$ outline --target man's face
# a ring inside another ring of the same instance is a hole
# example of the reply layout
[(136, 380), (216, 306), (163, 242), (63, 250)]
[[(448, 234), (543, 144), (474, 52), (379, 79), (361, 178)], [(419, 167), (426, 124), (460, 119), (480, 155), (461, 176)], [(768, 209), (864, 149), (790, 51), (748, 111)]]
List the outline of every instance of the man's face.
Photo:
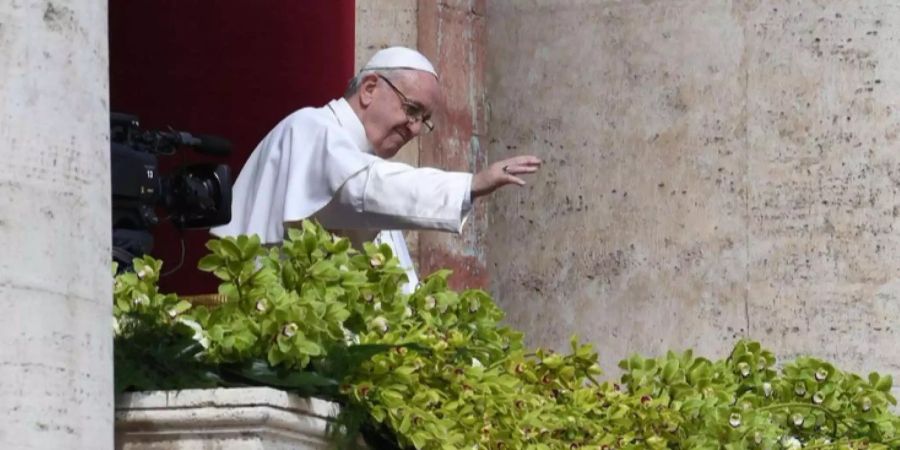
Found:
[(386, 78), (379, 75), (368, 76), (362, 85), (363, 95), (369, 95), (370, 103), (363, 121), (367, 136), (374, 147), (376, 154), (383, 158), (392, 158), (409, 140), (428, 130), (425, 122), (430, 123), (431, 115), (440, 103), (440, 90), (436, 77), (423, 71), (402, 70), (388, 73)]

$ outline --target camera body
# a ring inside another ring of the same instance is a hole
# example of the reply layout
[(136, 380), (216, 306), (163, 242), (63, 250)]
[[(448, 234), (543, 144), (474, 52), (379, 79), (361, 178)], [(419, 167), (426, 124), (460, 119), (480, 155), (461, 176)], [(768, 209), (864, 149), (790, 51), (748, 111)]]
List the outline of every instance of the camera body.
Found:
[(200, 153), (223, 157), (231, 152), (231, 143), (219, 137), (174, 131), (153, 131), (141, 130), (137, 116), (120, 113), (111, 113), (111, 160), (113, 259), (118, 262), (121, 268), (128, 269), (133, 258), (151, 252), (153, 244), (152, 229), (161, 222), (156, 210), (161, 210), (168, 214), (167, 218), (179, 229), (201, 229), (228, 223), (231, 218), (232, 179), (229, 166), (222, 164), (193, 164), (180, 166), (170, 173), (160, 173), (159, 157), (175, 155), (180, 147), (187, 146)]

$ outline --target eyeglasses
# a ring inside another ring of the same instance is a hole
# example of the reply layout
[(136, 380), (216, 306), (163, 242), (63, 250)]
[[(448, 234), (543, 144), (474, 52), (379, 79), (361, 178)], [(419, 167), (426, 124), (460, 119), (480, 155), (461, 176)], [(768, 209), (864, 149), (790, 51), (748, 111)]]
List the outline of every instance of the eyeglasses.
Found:
[(387, 83), (390, 88), (395, 92), (400, 100), (405, 113), (409, 121), (413, 123), (422, 123), (425, 127), (425, 134), (434, 130), (434, 125), (430, 119), (430, 117), (426, 117), (426, 113), (421, 105), (408, 99), (388, 78), (380, 74), (375, 74), (381, 79)]

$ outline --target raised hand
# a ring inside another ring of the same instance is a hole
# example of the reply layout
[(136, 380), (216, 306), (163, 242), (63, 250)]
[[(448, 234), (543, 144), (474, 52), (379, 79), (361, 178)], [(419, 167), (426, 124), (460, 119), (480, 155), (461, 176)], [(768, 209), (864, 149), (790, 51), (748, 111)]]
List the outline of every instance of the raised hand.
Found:
[(495, 162), (473, 176), (471, 191), (472, 199), (489, 194), (501, 187), (510, 184), (514, 184), (523, 186), (527, 183), (517, 175), (536, 173), (542, 162), (538, 157), (527, 155), (522, 155)]

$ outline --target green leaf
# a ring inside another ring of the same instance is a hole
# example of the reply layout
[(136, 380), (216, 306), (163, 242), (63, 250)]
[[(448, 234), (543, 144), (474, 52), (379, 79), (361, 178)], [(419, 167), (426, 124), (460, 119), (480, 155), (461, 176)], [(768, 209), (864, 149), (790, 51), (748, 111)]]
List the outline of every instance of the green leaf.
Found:
[(200, 259), (198, 262), (198, 267), (199, 269), (207, 272), (211, 272), (223, 266), (224, 262), (222, 258), (218, 255), (214, 254), (208, 254)]
[(339, 270), (335, 266), (333, 262), (326, 260), (322, 260), (310, 267), (309, 271), (312, 277), (326, 282), (340, 280), (341, 275)]
[(889, 392), (892, 386), (892, 375), (881, 375), (874, 384), (875, 389), (882, 392)]
[(221, 245), (220, 249), (222, 253), (222, 255), (232, 261), (242, 261), (243, 259), (241, 250), (238, 246), (234, 239), (229, 237), (221, 240)]
[(322, 354), (322, 349), (320, 345), (312, 341), (300, 339), (295, 344), (297, 349), (301, 352), (311, 356), (317, 356)]

